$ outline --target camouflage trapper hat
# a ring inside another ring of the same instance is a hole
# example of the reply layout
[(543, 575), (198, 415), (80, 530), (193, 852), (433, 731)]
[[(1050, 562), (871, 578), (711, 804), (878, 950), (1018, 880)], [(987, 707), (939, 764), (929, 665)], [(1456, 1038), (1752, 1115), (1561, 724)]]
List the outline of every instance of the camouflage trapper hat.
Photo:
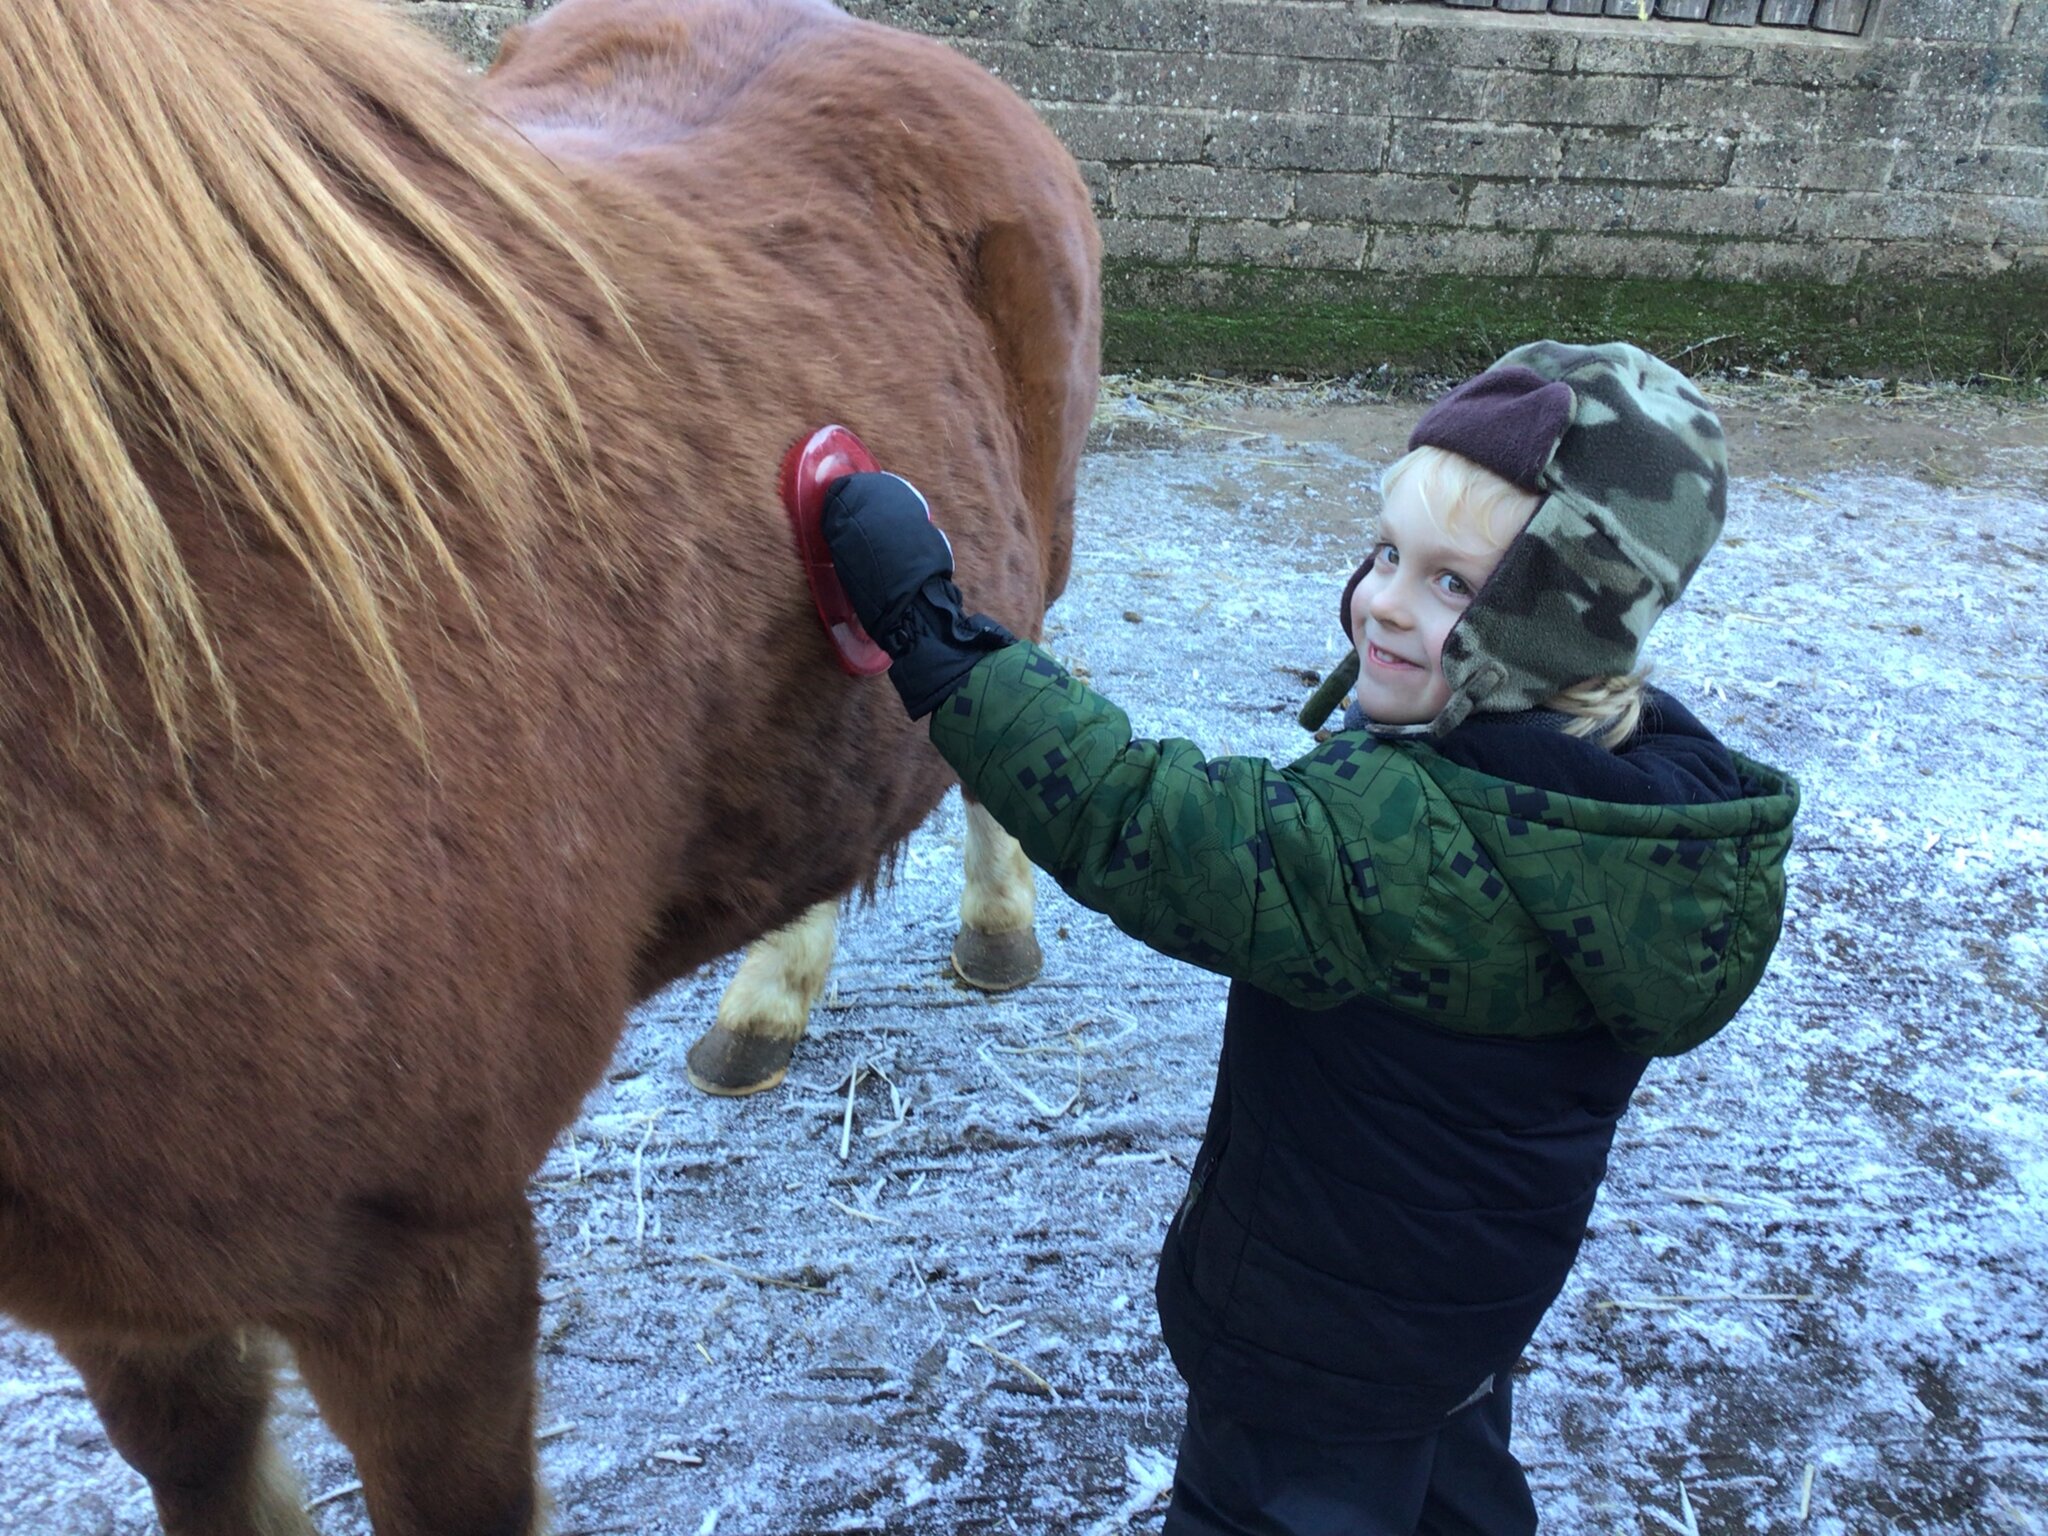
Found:
[(1423, 725), (1375, 728), (1388, 735), (1442, 735), (1475, 710), (1507, 712), (1530, 708), (1583, 679), (1629, 673), (1653, 622), (1678, 598), (1721, 533), (1726, 511), (1727, 471), (1723, 431), (1707, 401), (1672, 366), (1626, 342), (1585, 347), (1542, 341), (1519, 347), (1439, 401), (1417, 422), (1408, 447), (1434, 446), (1458, 453), (1544, 499), (1446, 638), (1440, 659), (1451, 696), (1439, 716)]
[[(1447, 731), (1475, 707), (1497, 712), (1531, 708), (1577, 681), (1630, 672), (1653, 622), (1681, 595), (1721, 533), (1726, 516), (1727, 468), (1724, 431), (1705, 399), (1669, 364), (1626, 342), (1581, 348), (1543, 340), (1514, 350), (1427, 412), (1410, 437), (1410, 448), (1432, 444), (1466, 456), (1545, 498), (1444, 642), (1442, 664), (1452, 697), (1431, 730)], [(1489, 429), (1488, 416), (1541, 419), (1535, 436)], [(1468, 414), (1462, 395), (1475, 407), (1490, 396), (1499, 403)]]

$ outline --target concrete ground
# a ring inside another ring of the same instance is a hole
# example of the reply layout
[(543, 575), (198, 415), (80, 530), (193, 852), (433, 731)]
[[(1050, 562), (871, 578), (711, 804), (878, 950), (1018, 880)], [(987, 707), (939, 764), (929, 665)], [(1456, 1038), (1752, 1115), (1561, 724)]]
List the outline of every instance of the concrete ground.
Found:
[[(1530, 1351), (1518, 1388), (1518, 1442), (1555, 1536), (1682, 1532), (1969, 1535), (2048, 1531), (2048, 964), (2048, 602), (2048, 404), (1754, 378), (1708, 383), (1728, 422), (1736, 483), (1725, 543), (1651, 641), (1660, 679), (1741, 750), (1794, 771), (1806, 788), (1787, 927), (1769, 978), (1732, 1027), (1693, 1055), (1653, 1067), (1629, 1117), (1578, 1269)], [(693, 1095), (681, 1064), (731, 965), (675, 987), (634, 1019), (609, 1079), (550, 1159), (535, 1193), (546, 1244), (543, 1458), (561, 1533), (1156, 1532), (1180, 1403), (1150, 1308), (1151, 1263), (1200, 1130), (1217, 1043), (1223, 983), (1148, 954), (1047, 888), (1040, 915), (1048, 972), (1026, 991), (988, 1000), (946, 979), (962, 822), (952, 801), (912, 843), (896, 887), (847, 919), (831, 991), (783, 1089), (744, 1103)], [(1085, 479), (1075, 576), (1048, 640), (1153, 733), (1284, 759), (1307, 745), (1292, 715), (1310, 679), (1337, 657), (1336, 589), (1358, 556), (1374, 472), (1396, 453), (1418, 406), (1361, 389), (1111, 381)], [(108, 1448), (71, 1375), (39, 1339), (0, 1327), (0, 1534), (131, 1536), (154, 1528), (142, 1486)], [(328, 1533), (367, 1530), (347, 1459), (293, 1387), (282, 1408), (286, 1438)]]

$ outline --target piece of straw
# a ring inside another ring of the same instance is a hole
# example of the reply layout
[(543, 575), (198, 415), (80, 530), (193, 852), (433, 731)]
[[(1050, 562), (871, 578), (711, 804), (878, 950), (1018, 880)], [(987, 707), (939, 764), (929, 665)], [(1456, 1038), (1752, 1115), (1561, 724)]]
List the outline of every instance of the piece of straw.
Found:
[(350, 1481), (315, 1497), (302, 1505), (302, 1511), (309, 1513), (323, 1506), (363, 1490), (363, 1484), (359, 1481)]
[(995, 1348), (981, 1337), (971, 1337), (970, 1342), (982, 1348), (996, 1359), (1014, 1368), (1053, 1401), (1059, 1401), (1059, 1395), (1051, 1383), (1023, 1361)]
[(860, 1081), (867, 1071), (864, 1065), (857, 1064), (849, 1071), (842, 1127), (842, 1132), (838, 1152), (839, 1159), (844, 1163), (849, 1157), (856, 1093)]
[(643, 1134), (635, 1151), (632, 1166), (632, 1189), (636, 1210), (634, 1239), (636, 1248), (642, 1247), (647, 1221), (647, 1215), (642, 1178), (644, 1153), (662, 1111), (657, 1109), (647, 1116)]
[(829, 1294), (829, 1288), (790, 1279), (751, 1272), (710, 1255), (699, 1253), (691, 1256), (694, 1261), (705, 1263), (761, 1286), (790, 1289), (813, 1294)]
[(849, 1215), (868, 1222), (885, 1225), (894, 1225), (890, 1220), (877, 1214), (862, 1210), (829, 1195), (825, 1197), (827, 1203)]

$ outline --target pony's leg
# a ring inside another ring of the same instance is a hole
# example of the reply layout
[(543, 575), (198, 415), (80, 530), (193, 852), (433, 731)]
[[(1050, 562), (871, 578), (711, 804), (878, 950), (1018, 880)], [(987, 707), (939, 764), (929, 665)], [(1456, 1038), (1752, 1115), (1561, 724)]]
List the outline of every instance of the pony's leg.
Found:
[(1044, 956), (1034, 936), (1035, 882), (1033, 869), (1018, 844), (977, 801), (966, 800), (965, 881), (960, 905), (961, 923), (952, 953), (953, 970), (969, 985), (985, 992), (1002, 992), (1021, 987), (1041, 974)]
[(274, 1357), (267, 1342), (240, 1334), (224, 1334), (198, 1339), (147, 1342), (60, 1338), (57, 1346), (79, 1371), (114, 1449), (147, 1479), (166, 1536), (313, 1536), (315, 1528), (303, 1510), (297, 1480), (267, 1432)]
[(376, 1536), (541, 1536), (547, 1513), (536, 1479), (534, 1355), (538, 1320), (538, 1261), (530, 1214), (522, 1198), (515, 1210), (459, 1228), (442, 1228), (401, 1218), (382, 1223), (356, 1255), (363, 1277), (355, 1306), (343, 1321), (320, 1327), (289, 1325), (283, 1330), (325, 1420), (352, 1454)]
[(823, 991), (834, 953), (837, 923), (837, 902), (823, 902), (812, 907), (795, 921), (751, 945), (720, 1003), (714, 1024), (687, 1053), (688, 1079), (701, 1090), (719, 1096), (745, 1096), (775, 1087), (784, 1079), (795, 1045), (803, 1035), (811, 1008)]

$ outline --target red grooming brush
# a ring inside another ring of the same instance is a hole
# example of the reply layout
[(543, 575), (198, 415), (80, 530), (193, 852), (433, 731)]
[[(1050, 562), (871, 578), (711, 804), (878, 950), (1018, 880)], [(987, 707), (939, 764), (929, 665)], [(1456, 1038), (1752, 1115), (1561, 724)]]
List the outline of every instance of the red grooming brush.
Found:
[(793, 445), (785, 456), (779, 476), (780, 494), (795, 533), (799, 556), (815, 608), (843, 670), (854, 676), (871, 676), (887, 670), (891, 659), (864, 632), (839, 580), (819, 524), (827, 487), (840, 476), (879, 470), (879, 464), (855, 434), (841, 425), (826, 425)]

